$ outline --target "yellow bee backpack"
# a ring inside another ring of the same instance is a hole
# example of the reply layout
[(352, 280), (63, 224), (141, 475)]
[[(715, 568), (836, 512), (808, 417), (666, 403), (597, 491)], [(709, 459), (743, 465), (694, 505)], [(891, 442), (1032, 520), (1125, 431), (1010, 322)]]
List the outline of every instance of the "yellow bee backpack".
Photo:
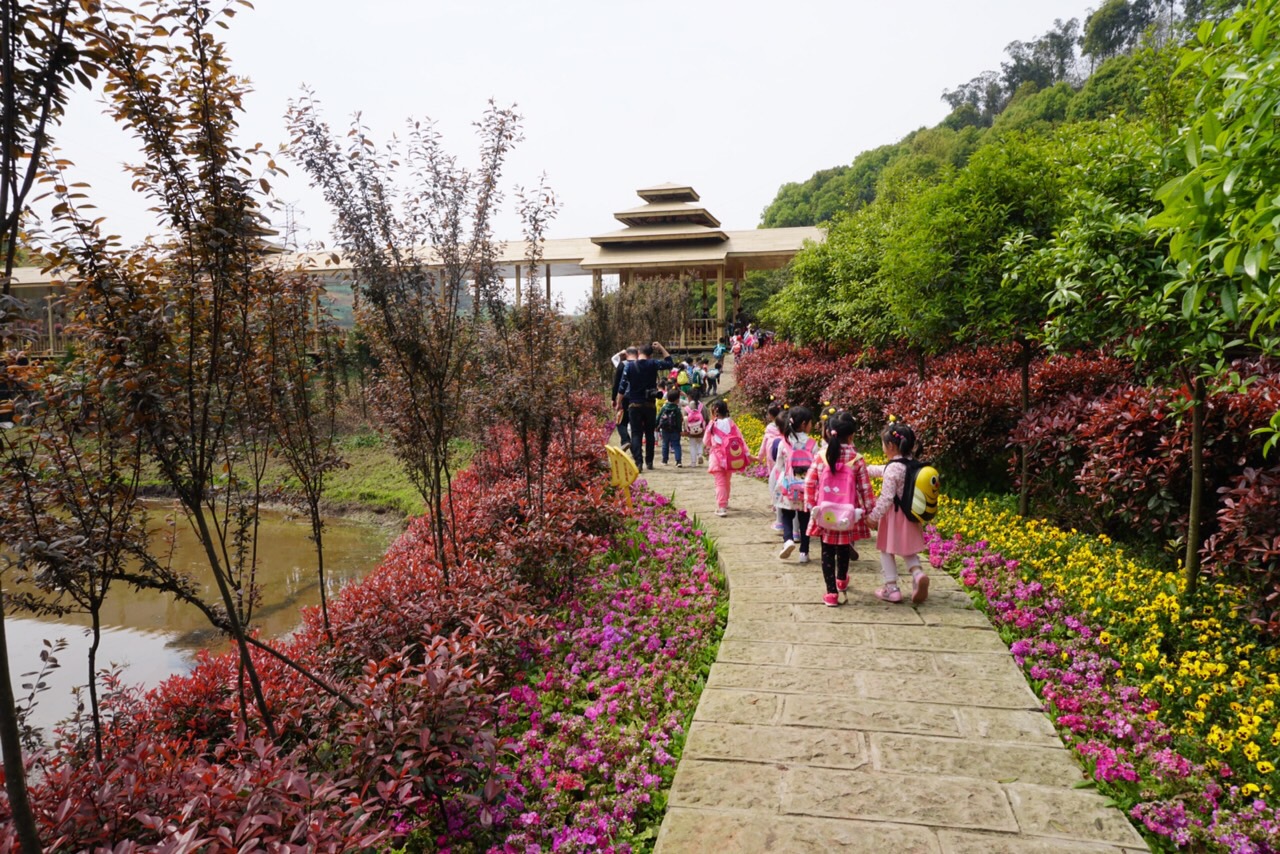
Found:
[(922, 461), (908, 458), (897, 458), (888, 464), (901, 463), (906, 467), (902, 497), (895, 499), (895, 507), (905, 513), (909, 519), (921, 524), (929, 522), (936, 516), (938, 501), (941, 493), (939, 473), (936, 468)]

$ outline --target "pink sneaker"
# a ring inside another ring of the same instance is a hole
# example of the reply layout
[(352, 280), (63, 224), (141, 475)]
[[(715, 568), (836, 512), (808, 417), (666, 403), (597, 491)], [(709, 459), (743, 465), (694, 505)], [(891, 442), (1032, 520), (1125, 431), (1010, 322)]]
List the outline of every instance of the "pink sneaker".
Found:
[(823, 596), (824, 604), (828, 607), (837, 607), (839, 604), (838, 594), (834, 593), (828, 593)]
[(892, 603), (899, 603), (903, 600), (901, 592), (897, 586), (887, 584), (882, 587), (875, 590), (874, 595), (881, 600)]
[(849, 586), (849, 582), (847, 578), (843, 579), (836, 578), (837, 595), (840, 603), (845, 603), (847, 600), (847, 591)]
[(929, 587), (929, 577), (922, 572), (913, 575), (912, 584), (912, 591), (911, 602), (916, 605), (924, 603), (927, 599)]

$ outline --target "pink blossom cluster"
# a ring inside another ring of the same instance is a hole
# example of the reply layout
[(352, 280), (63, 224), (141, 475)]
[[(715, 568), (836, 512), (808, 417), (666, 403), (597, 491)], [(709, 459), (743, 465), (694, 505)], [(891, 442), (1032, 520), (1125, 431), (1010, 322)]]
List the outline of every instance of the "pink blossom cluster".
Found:
[(1231, 782), (1232, 771), (1225, 764), (1213, 770), (1182, 755), (1170, 729), (1155, 717), (1160, 704), (1120, 678), (1121, 665), (1100, 641), (1100, 630), (1084, 613), (1071, 613), (1056, 593), (1023, 573), (1019, 564), (990, 549), (985, 541), (965, 543), (958, 537), (944, 540), (932, 526), (925, 532), (931, 563), (952, 573), (968, 590), (1010, 646), (1010, 651), (1041, 696), (1064, 741), (1072, 748), (1098, 785), (1144, 829), (1153, 845), (1162, 850), (1226, 851), (1235, 854), (1269, 854), (1280, 850), (1280, 809), (1247, 795)]
[(537, 652), (530, 666), (541, 667), (511, 693), (500, 711), (500, 724), (513, 735), (509, 759), (496, 772), (510, 779), (509, 794), (498, 824), (507, 832), (504, 843), (490, 850), (506, 852), (629, 852), (638, 834), (647, 838), (661, 810), (653, 799), (669, 783), (701, 680), (698, 667), (708, 665), (721, 629), (716, 607), (724, 595), (723, 581), (710, 563), (705, 541), (687, 514), (669, 507), (667, 499), (643, 489), (637, 491), (634, 524), (626, 538), (595, 566), (573, 598), (566, 602), (547, 646)]

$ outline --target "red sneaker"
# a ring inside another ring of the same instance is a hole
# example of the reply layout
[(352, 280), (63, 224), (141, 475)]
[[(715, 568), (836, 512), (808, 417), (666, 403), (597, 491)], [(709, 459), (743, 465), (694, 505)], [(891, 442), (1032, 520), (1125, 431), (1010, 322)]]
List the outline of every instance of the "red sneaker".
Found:
[(837, 607), (839, 603), (838, 593), (828, 593), (823, 596), (824, 604), (828, 607)]

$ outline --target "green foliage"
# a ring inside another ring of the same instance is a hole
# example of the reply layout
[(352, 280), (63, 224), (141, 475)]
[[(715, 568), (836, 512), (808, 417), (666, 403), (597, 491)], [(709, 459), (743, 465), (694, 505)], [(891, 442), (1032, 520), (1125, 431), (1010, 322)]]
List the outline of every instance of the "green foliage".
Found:
[(846, 176), (850, 167), (839, 166), (817, 172), (804, 183), (789, 183), (782, 186), (774, 200), (762, 213), (761, 224), (765, 228), (809, 226), (830, 220), (843, 206), (845, 192), (848, 186)]
[(1151, 224), (1170, 231), (1170, 254), (1178, 265), (1174, 287), (1182, 294), (1184, 317), (1202, 311), (1220, 312), (1230, 321), (1251, 321), (1250, 335), (1273, 330), (1280, 317), (1280, 254), (1275, 250), (1280, 233), (1280, 136), (1275, 120), (1280, 111), (1280, 1), (1255, 0), (1228, 21), (1201, 24), (1195, 45), (1185, 53), (1177, 69), (1201, 82), (1194, 116), (1170, 151), (1179, 174), (1156, 192), (1165, 209)]
[(1125, 53), (1106, 60), (1098, 67), (1071, 101), (1067, 109), (1067, 119), (1072, 121), (1101, 119), (1113, 114), (1139, 115), (1145, 98), (1143, 77), (1137, 56)]
[(1027, 129), (1040, 124), (1056, 124), (1065, 120), (1075, 93), (1071, 86), (1064, 82), (1060, 82), (1047, 89), (1034, 91), (1023, 97), (1015, 97), (1007, 109), (997, 117), (993, 126), (997, 129), (1006, 131)]

